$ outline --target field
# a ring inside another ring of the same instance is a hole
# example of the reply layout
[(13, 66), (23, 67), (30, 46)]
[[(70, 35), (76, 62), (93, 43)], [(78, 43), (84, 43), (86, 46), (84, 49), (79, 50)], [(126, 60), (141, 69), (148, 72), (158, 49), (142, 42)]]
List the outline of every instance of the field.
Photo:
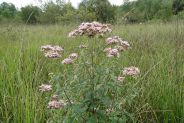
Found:
[[(127, 86), (135, 90), (135, 92), (129, 92), (133, 95), (127, 96), (129, 91), (122, 93), (116, 97), (127, 97), (123, 112), (128, 112), (125, 117), (121, 122), (160, 123), (184, 123), (184, 24), (179, 22), (172, 22), (174, 23), (125, 25), (114, 25), (112, 33), (106, 34), (104, 38), (100, 38), (90, 39), (86, 37), (67, 38), (68, 33), (77, 26), (48, 25), (37, 25), (33, 26), (29, 25), (1, 25), (0, 30), (0, 122), (5, 123), (13, 122), (18, 123), (29, 123), (54, 122), (60, 122), (64, 117), (61, 112), (53, 110), (47, 109), (47, 104), (53, 92), (51, 93), (44, 93), (40, 92), (38, 87), (43, 83), (47, 83), (50, 79), (48, 74), (53, 73), (56, 75), (54, 85), (65, 85), (68, 95), (74, 97), (85, 92), (86, 84), (80, 84), (76, 85), (74, 82), (76, 77), (76, 81), (85, 81), (79, 79), (89, 77), (87, 73), (93, 71), (93, 68), (89, 69), (83, 68), (83, 60), (89, 60), (90, 54), (92, 50), (95, 51), (94, 58), (96, 69), (96, 76), (100, 76), (98, 84), (107, 82), (106, 77), (106, 72), (107, 68), (111, 69), (115, 72), (110, 75), (113, 76), (117, 76), (119, 71), (128, 66), (137, 66), (140, 70), (140, 75), (135, 80), (129, 79), (126, 81), (130, 80)], [(104, 55), (103, 50), (106, 46), (105, 41), (106, 37), (117, 35), (126, 40), (131, 44), (131, 49), (122, 53), (119, 58), (108, 58)], [(47, 44), (59, 45), (64, 48), (64, 53), (62, 53), (62, 57), (58, 59), (51, 59), (45, 58), (42, 52), (40, 52), (40, 47)], [(77, 52), (82, 57), (73, 64), (69, 66), (61, 64), (61, 61), (68, 56), (68, 53)], [(77, 47), (82, 44), (88, 45), (89, 49), (81, 51), (82, 50)], [(76, 115), (72, 122), (79, 122), (81, 118), (75, 119)], [(71, 112), (67, 113), (66, 117), (73, 117)], [(63, 122), (69, 122), (69, 120), (63, 120)], [(84, 113), (83, 117), (88, 117)], [(95, 78), (91, 80), (97, 81)], [(56, 92), (59, 93), (62, 89)], [(65, 78), (61, 79), (63, 75)], [(88, 122), (84, 120), (83, 122)]]

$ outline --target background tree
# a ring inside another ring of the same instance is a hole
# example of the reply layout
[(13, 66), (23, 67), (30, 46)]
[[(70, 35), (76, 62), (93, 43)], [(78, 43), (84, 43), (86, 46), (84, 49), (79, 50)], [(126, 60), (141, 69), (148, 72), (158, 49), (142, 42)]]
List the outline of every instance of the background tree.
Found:
[(38, 17), (39, 17), (41, 13), (41, 9), (36, 6), (28, 5), (29, 6), (22, 7), (21, 10), (21, 16), (23, 21), (26, 22), (31, 23), (32, 24), (40, 22), (38, 21)]
[(83, 7), (87, 9), (87, 11), (92, 12), (94, 12), (97, 19), (97, 21), (104, 22), (111, 22), (115, 21), (115, 7), (112, 6), (108, 0), (83, 0), (80, 5), (79, 7)]
[(17, 12), (17, 11), (14, 5), (10, 3), (2, 2), (4, 3), (0, 4), (0, 16), (4, 17), (5, 18), (10, 18), (8, 19), (12, 18), (10, 19), (14, 18)]
[(179, 14), (177, 13), (181, 11), (184, 10), (184, 0), (174, 0), (172, 7), (173, 7), (173, 13), (175, 14)]

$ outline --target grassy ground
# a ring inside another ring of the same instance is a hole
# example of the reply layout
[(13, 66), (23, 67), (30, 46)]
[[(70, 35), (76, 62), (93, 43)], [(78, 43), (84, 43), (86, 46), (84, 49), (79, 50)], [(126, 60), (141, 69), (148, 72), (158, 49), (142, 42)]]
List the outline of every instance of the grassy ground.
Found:
[[(126, 25), (117, 25), (113, 27), (113, 32), (105, 37), (117, 35), (129, 41), (133, 48), (121, 56), (118, 60), (118, 64), (114, 66), (121, 70), (123, 66), (133, 65), (139, 67), (141, 71), (141, 78), (138, 80), (137, 85), (140, 91), (138, 97), (134, 102), (134, 106), (130, 110), (134, 115), (136, 122), (158, 122), (163, 123), (180, 122), (184, 122), (184, 74), (184, 24), (180, 23), (178, 27), (176, 22), (167, 24), (158, 24)], [(39, 50), (40, 46), (44, 44), (57, 44), (63, 46), (65, 49), (64, 57), (71, 51), (77, 47), (82, 43), (90, 43), (86, 37), (81, 37), (74, 39), (67, 38), (67, 34), (75, 27), (69, 26), (54, 25), (44, 26), (12, 26), (0, 26), (0, 122), (4, 123), (8, 122), (23, 123), (37, 123), (46, 122), (49, 116), (47, 112), (47, 101), (41, 97), (44, 97), (38, 90), (38, 86), (42, 83), (48, 81), (48, 73), (52, 72), (56, 73), (60, 71), (59, 65), (61, 60), (56, 60), (53, 62), (43, 57), (42, 53)], [(99, 39), (99, 46), (104, 44), (104, 39)], [(105, 61), (105, 55), (100, 60)]]

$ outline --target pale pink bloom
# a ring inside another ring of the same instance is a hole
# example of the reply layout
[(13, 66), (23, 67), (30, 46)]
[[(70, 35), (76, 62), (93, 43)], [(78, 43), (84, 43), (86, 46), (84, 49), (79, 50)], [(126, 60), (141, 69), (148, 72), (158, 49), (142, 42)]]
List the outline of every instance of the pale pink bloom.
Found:
[(57, 109), (62, 108), (66, 105), (65, 101), (62, 100), (58, 101), (58, 96), (57, 95), (53, 95), (51, 100), (48, 104), (47, 108), (52, 109)]
[(77, 31), (79, 30), (75, 30), (71, 31), (68, 35), (68, 37), (72, 38), (73, 37), (77, 36), (78, 31), (77, 33)]
[(50, 58), (60, 58), (61, 56), (58, 52), (54, 51), (49, 51), (45, 52), (45, 57)]
[(50, 51), (58, 51), (59, 52), (65, 50), (63, 48), (57, 45), (56, 46), (48, 45), (45, 45), (41, 46), (41, 51), (45, 52)]
[(120, 82), (124, 81), (125, 77), (119, 76), (117, 77), (117, 81), (121, 81)]
[(106, 48), (102, 51), (108, 53), (111, 49), (112, 51), (112, 48)]
[(52, 91), (52, 85), (46, 84), (41, 84), (43, 85), (39, 86), (39, 91), (45, 92)]
[(41, 51), (45, 52), (51, 50), (52, 50), (53, 46), (52, 48), (52, 45), (45, 45), (41, 46), (40, 52)]
[(109, 57), (114, 56), (119, 57), (119, 51), (116, 49), (112, 49), (107, 52), (107, 57), (108, 57), (111, 56)]
[(75, 59), (79, 56), (78, 55), (77, 53), (73, 53), (69, 55), (69, 58), (74, 59)]
[(129, 67), (125, 67), (123, 70), (123, 75), (126, 75), (135, 76), (139, 74), (140, 74), (140, 70), (136, 67), (133, 66)]
[(90, 23), (86, 22), (88, 23), (80, 23), (82, 24), (78, 26), (78, 28), (69, 33), (68, 37), (69, 36), (70, 37), (74, 37), (78, 35), (80, 36), (82, 35), (86, 35), (90, 37), (92, 37), (96, 35), (103, 35), (107, 32), (110, 32), (111, 30), (109, 25), (107, 24), (102, 24), (98, 22), (94, 22)]
[(130, 48), (130, 44), (126, 41), (120, 41), (120, 46), (121, 46), (126, 50)]
[(57, 45), (52, 47), (54, 48), (51, 50), (55, 51), (60, 52), (64, 50), (63, 48)]
[(110, 37), (106, 39), (106, 43), (107, 45), (118, 44), (121, 40), (122, 39), (117, 36), (112, 36), (114, 37)]
[(73, 63), (73, 59), (69, 58), (67, 58), (63, 60), (62, 63), (63, 64), (72, 64)]

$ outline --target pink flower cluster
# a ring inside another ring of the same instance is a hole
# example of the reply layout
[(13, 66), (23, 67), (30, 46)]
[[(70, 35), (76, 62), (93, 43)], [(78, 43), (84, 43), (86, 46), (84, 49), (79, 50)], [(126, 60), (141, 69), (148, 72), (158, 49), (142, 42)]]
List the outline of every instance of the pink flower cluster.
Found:
[(90, 22), (83, 23), (76, 29), (69, 33), (68, 37), (75, 37), (79, 35), (79, 36), (86, 35), (86, 36), (93, 37), (93, 36), (98, 35), (103, 36), (105, 33), (110, 32), (112, 31), (110, 27), (110, 24), (102, 24), (98, 22), (97, 22), (93, 21), (95, 22), (89, 23)]
[(140, 75), (140, 71), (139, 68), (132, 66), (128, 67), (126, 67), (122, 70), (123, 76), (119, 76), (117, 77), (117, 81), (122, 82), (124, 81), (125, 77), (125, 76), (129, 76), (136, 77), (139, 73)]
[(130, 67), (125, 67), (122, 72), (123, 72), (123, 75), (135, 76), (139, 74), (140, 74), (140, 72), (139, 68), (132, 66)]
[(74, 53), (70, 54), (68, 58), (65, 58), (62, 62), (62, 64), (72, 64), (74, 61), (75, 60), (78, 58), (78, 54), (77, 53)]
[(118, 58), (120, 53), (119, 52), (125, 51), (129, 49), (130, 48), (130, 44), (126, 41), (124, 41), (118, 36), (112, 36), (114, 37), (110, 37), (106, 39), (106, 44), (109, 45), (114, 45), (115, 43), (115, 47), (114, 48), (108, 47), (110, 48), (105, 48), (104, 51), (106, 53), (107, 57), (112, 57), (117, 56)]
[(52, 109), (56, 109), (63, 108), (66, 104), (64, 100), (62, 100), (58, 101), (58, 96), (57, 95), (53, 95), (51, 100), (48, 104), (47, 108)]
[(46, 84), (41, 84), (43, 85), (39, 86), (39, 90), (43, 92), (53, 91), (52, 90), (52, 85)]
[(120, 55), (118, 49), (117, 49), (108, 48), (104, 49), (105, 54), (106, 52), (107, 57), (111, 58), (112, 57), (119, 57)]
[(61, 47), (57, 45), (56, 46), (48, 45), (43, 45), (45, 46), (41, 46), (41, 51), (44, 52), (45, 57), (50, 58), (58, 58), (62, 56), (58, 53), (61, 52), (64, 50), (62, 47)]

